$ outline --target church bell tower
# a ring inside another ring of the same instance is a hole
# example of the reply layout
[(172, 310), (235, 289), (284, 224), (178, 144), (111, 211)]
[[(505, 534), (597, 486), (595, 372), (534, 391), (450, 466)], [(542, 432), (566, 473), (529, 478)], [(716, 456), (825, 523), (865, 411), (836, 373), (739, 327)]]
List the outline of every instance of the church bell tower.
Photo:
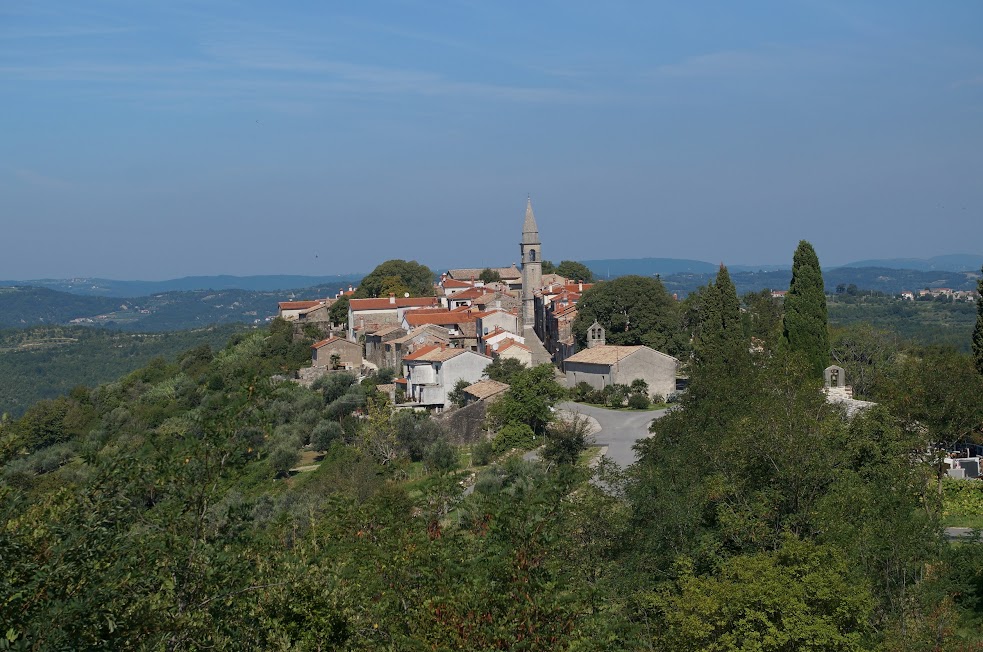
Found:
[(534, 292), (542, 286), (542, 261), (541, 246), (538, 229), (531, 204), (531, 198), (527, 198), (527, 202), (520, 246), (520, 253), (522, 264), (522, 312), (523, 328), (533, 328), (535, 324), (535, 311)]

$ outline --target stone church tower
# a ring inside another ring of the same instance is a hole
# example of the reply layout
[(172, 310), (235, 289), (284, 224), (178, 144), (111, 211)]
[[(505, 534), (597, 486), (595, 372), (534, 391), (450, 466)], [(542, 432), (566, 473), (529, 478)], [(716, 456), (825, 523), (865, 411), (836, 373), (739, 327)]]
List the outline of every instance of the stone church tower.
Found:
[(531, 204), (531, 198), (528, 198), (520, 246), (520, 252), (522, 264), (522, 319), (524, 328), (532, 328), (535, 324), (535, 313), (534, 292), (542, 286), (542, 262), (541, 245), (537, 226)]

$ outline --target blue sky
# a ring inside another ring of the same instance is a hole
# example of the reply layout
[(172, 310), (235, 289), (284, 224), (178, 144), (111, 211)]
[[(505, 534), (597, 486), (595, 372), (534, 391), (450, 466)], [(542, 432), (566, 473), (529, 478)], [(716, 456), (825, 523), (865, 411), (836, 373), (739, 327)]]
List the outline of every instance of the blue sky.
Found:
[(88, 276), (149, 280), (201, 274), (324, 274), (367, 271), (386, 258), (413, 258), (434, 266), (507, 264), (516, 260), (526, 195), (532, 196), (547, 259), (674, 257), (738, 263), (788, 263), (799, 239), (811, 240), (825, 265), (870, 258), (983, 252), (983, 2), (968, 1), (580, 2), (243, 2), (228, 0), (158, 2), (74, 1), (0, 4), (0, 279)]

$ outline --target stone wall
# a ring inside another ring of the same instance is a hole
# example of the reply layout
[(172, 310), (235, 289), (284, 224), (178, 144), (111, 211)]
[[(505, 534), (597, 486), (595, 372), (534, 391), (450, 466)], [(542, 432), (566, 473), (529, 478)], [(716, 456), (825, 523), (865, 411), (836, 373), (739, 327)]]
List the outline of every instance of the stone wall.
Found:
[(444, 427), (452, 444), (459, 445), (473, 444), (488, 436), (484, 428), (487, 404), (482, 400), (461, 408), (445, 411), (433, 418)]

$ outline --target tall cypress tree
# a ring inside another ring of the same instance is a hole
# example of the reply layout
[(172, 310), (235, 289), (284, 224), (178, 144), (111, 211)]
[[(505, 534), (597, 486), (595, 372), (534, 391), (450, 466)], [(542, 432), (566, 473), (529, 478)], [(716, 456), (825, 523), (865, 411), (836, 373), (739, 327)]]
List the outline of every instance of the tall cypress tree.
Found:
[(978, 280), (977, 287), (978, 294), (980, 295), (977, 299), (977, 319), (972, 340), (972, 347), (976, 369), (983, 375), (983, 268), (981, 268), (981, 278)]
[(715, 281), (701, 291), (700, 328), (697, 344), (697, 356), (702, 364), (721, 365), (738, 374), (741, 369), (741, 364), (748, 355), (748, 349), (740, 313), (740, 306), (735, 287), (725, 266), (721, 264)]
[(791, 350), (801, 352), (807, 359), (814, 375), (820, 376), (830, 360), (830, 346), (827, 319), (827, 309), (823, 278), (818, 258), (813, 247), (808, 241), (801, 240), (794, 254), (791, 285), (785, 299), (784, 326), (783, 336)]

